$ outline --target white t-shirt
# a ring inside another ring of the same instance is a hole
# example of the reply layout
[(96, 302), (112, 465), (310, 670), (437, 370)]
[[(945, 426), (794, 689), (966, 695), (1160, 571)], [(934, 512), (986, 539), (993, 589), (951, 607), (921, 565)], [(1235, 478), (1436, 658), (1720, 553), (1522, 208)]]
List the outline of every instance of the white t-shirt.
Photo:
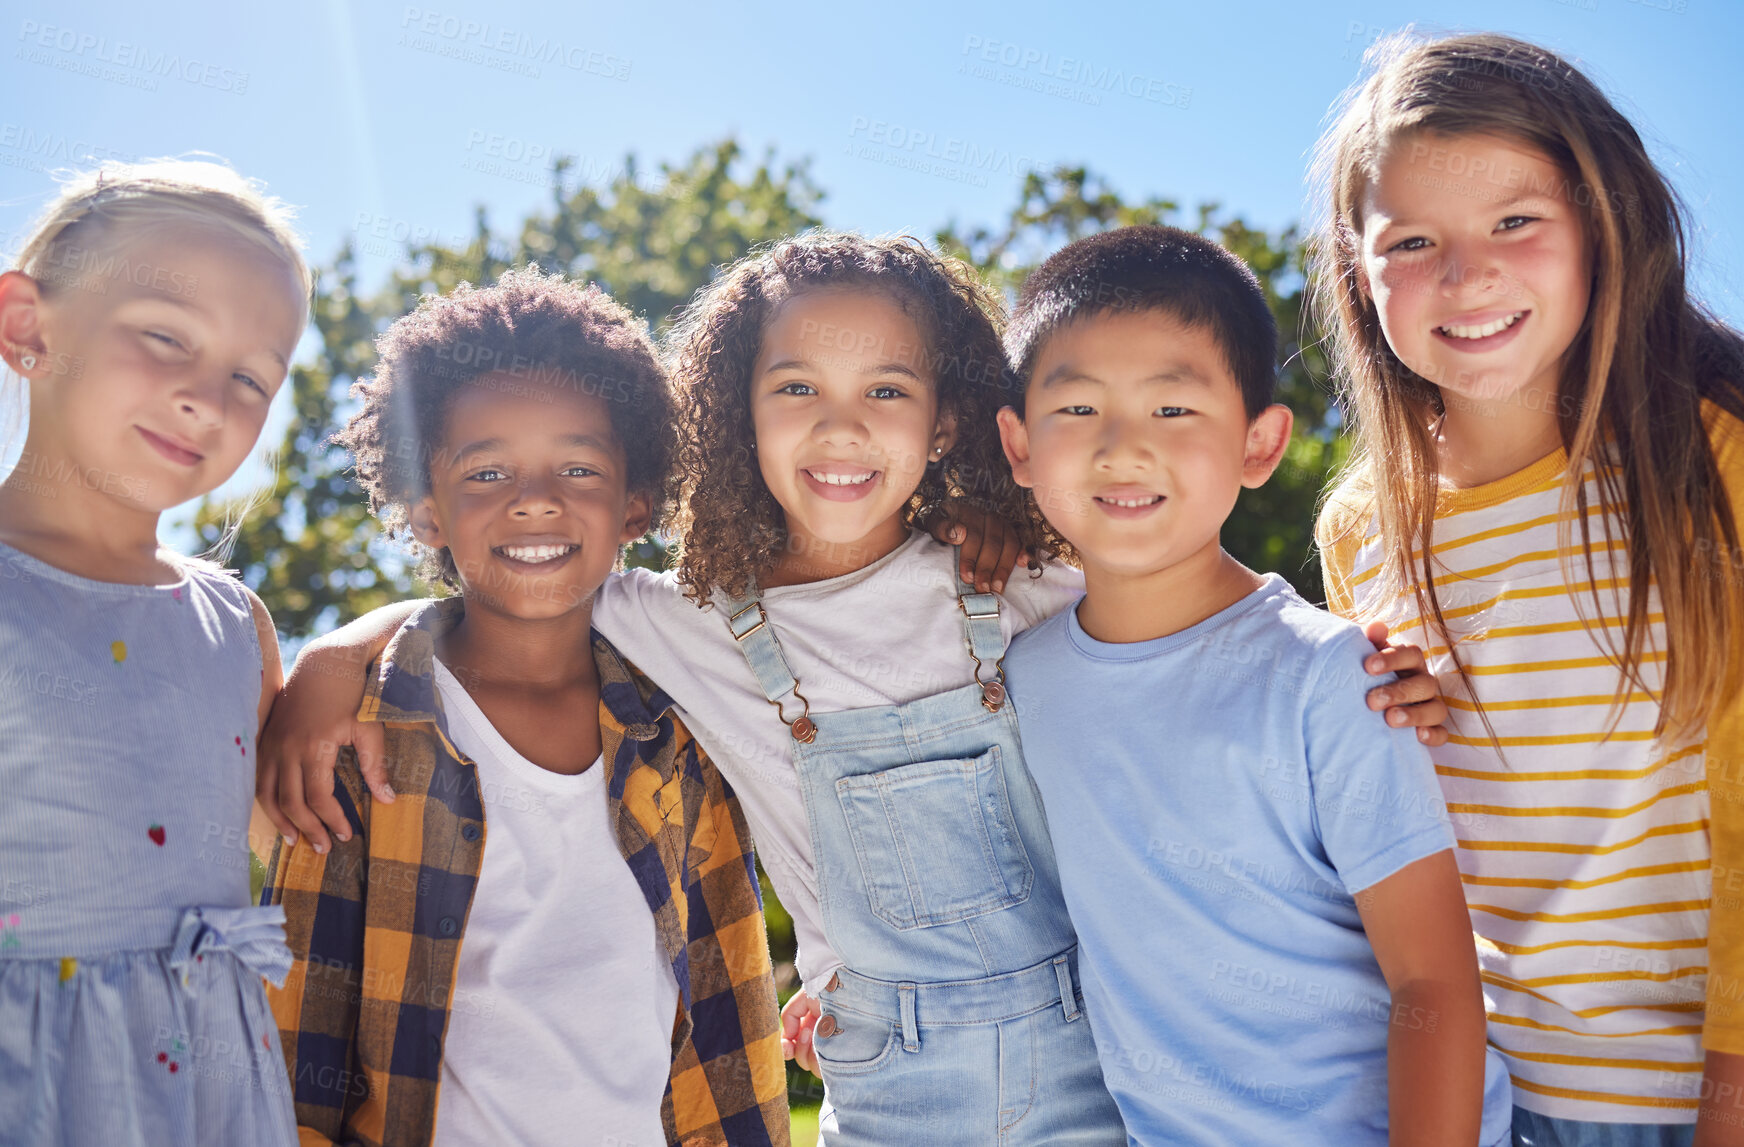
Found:
[[(701, 610), (685, 596), (672, 574), (633, 569), (607, 579), (596, 599), (592, 624), (672, 698), (691, 733), (699, 740), (740, 799), (756, 848), (783, 906), (793, 917), (798, 944), (797, 969), (807, 991), (814, 994), (841, 963), (824, 938), (808, 823), (791, 753), (791, 735), (759, 688), (719, 608)], [(766, 590), (761, 597), (782, 651), (814, 713), (903, 704), (971, 684), (975, 669), (967, 648), (964, 615), (958, 607), (955, 550), (918, 531), (897, 550), (863, 569), (830, 580)], [(1084, 593), (1081, 573), (1055, 563), (1038, 578), (1019, 568), (1007, 580), (1000, 623), (1007, 640), (1072, 604)], [(785, 702), (790, 720), (801, 711), (790, 696)]]
[(486, 819), (486, 845), (458, 962), (453, 1003), (443, 1052), (435, 1142), (438, 1147), (498, 1143), (553, 1144), (578, 1141), (577, 1136), (627, 1147), (661, 1147), (665, 1141), (660, 1115), (679, 997), (676, 981), (658, 941), (651, 911), (621, 854), (607, 812), (604, 767), (598, 762), (576, 776), (555, 774), (528, 761), (503, 739), (447, 667), (437, 661), (434, 674), (453, 744), (476, 764)]

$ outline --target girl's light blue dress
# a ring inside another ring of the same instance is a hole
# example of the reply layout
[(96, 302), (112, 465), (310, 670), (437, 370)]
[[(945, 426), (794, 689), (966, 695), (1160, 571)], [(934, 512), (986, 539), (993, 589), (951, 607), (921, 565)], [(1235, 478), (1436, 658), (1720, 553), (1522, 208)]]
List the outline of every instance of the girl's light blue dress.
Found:
[(294, 1144), (296, 1135), (287, 1077), (261, 977), (281, 983), (291, 961), (283, 941), (283, 910), (250, 905), (247, 827), (253, 797), (261, 654), (248, 599), (235, 579), (191, 562), (182, 582), (165, 586), (109, 584), (71, 575), (0, 543), (0, 1144), (144, 1146)]

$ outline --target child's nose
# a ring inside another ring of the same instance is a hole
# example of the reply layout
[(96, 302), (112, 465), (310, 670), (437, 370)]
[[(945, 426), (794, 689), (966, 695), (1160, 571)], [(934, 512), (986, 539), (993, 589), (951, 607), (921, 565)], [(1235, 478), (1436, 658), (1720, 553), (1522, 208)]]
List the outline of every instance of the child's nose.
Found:
[(195, 420), (202, 428), (223, 426), (225, 414), (225, 392), (231, 380), (227, 377), (221, 380), (196, 376), (186, 379), (178, 389), (176, 398), (178, 409), (185, 415)]
[(561, 513), (561, 500), (557, 497), (554, 479), (541, 476), (527, 479), (521, 484), (518, 494), (511, 506), (511, 512), (518, 517), (554, 516)]
[(857, 409), (841, 406), (830, 406), (821, 411), (813, 432), (814, 437), (821, 442), (833, 445), (860, 445), (867, 439), (866, 426)]
[(1106, 467), (1121, 465), (1133, 465), (1148, 468), (1154, 461), (1154, 451), (1148, 438), (1140, 428), (1118, 419), (1110, 419), (1105, 422), (1098, 453), (1098, 461)]

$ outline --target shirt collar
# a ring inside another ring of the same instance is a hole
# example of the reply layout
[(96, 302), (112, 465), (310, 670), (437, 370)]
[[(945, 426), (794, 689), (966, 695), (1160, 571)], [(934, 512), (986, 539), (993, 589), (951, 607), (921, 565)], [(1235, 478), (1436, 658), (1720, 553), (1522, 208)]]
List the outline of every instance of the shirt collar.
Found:
[[(384, 722), (444, 724), (438, 704), (434, 667), (437, 641), (464, 617), (464, 599), (455, 596), (427, 603), (412, 614), (390, 640), (379, 663), (379, 669), (367, 683), (363, 718)], [(592, 649), (599, 678), (601, 703), (632, 740), (647, 741), (659, 737), (659, 721), (673, 708), (673, 700), (646, 677), (632, 668), (598, 630), (591, 632)]]

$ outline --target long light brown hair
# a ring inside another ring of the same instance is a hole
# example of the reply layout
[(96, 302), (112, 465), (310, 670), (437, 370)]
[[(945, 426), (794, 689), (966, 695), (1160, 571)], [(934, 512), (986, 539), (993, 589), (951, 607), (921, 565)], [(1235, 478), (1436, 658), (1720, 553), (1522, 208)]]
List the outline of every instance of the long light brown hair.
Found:
[[(1728, 567), (1739, 551), (1736, 526), (1703, 422), (1703, 399), (1744, 418), (1744, 341), (1687, 296), (1685, 233), (1677, 197), (1651, 161), (1634, 127), (1583, 73), (1547, 49), (1501, 35), (1477, 34), (1424, 41), (1402, 34), (1371, 52), (1374, 69), (1321, 141), (1316, 164), (1326, 196), (1313, 293), (1316, 317), (1330, 336), (1333, 362), (1355, 423), (1357, 447), (1338, 498), (1357, 511), (1349, 530), (1377, 518), (1384, 555), (1380, 586), (1400, 600), (1413, 597), (1426, 631), (1445, 640), (1457, 669), (1465, 669), (1443, 615), (1432, 568), (1433, 525), (1440, 486), (1434, 425), (1445, 409), (1440, 389), (1405, 366), (1390, 349), (1360, 276), (1363, 196), (1390, 147), (1413, 134), (1504, 136), (1542, 153), (1560, 169), (1584, 223), (1594, 280), (1585, 321), (1563, 359), (1556, 410), (1568, 460), (1559, 527), (1560, 549), (1569, 555), (1576, 522), (1595, 614), (1602, 616), (1585, 474), (1596, 472), (1605, 548), (1620, 536), (1627, 553), (1626, 619), (1620, 642), (1581, 610), (1584, 622), (1621, 670), (1612, 726), (1630, 689), (1649, 692), (1640, 671), (1653, 640), (1648, 588), (1656, 587), (1664, 619), (1665, 669), (1656, 734), (1676, 738), (1693, 735), (1727, 697), (1727, 665), (1744, 637), (1744, 602)], [(1324, 513), (1318, 541), (1325, 548), (1338, 539)], [(1578, 585), (1565, 559), (1564, 579)]]

